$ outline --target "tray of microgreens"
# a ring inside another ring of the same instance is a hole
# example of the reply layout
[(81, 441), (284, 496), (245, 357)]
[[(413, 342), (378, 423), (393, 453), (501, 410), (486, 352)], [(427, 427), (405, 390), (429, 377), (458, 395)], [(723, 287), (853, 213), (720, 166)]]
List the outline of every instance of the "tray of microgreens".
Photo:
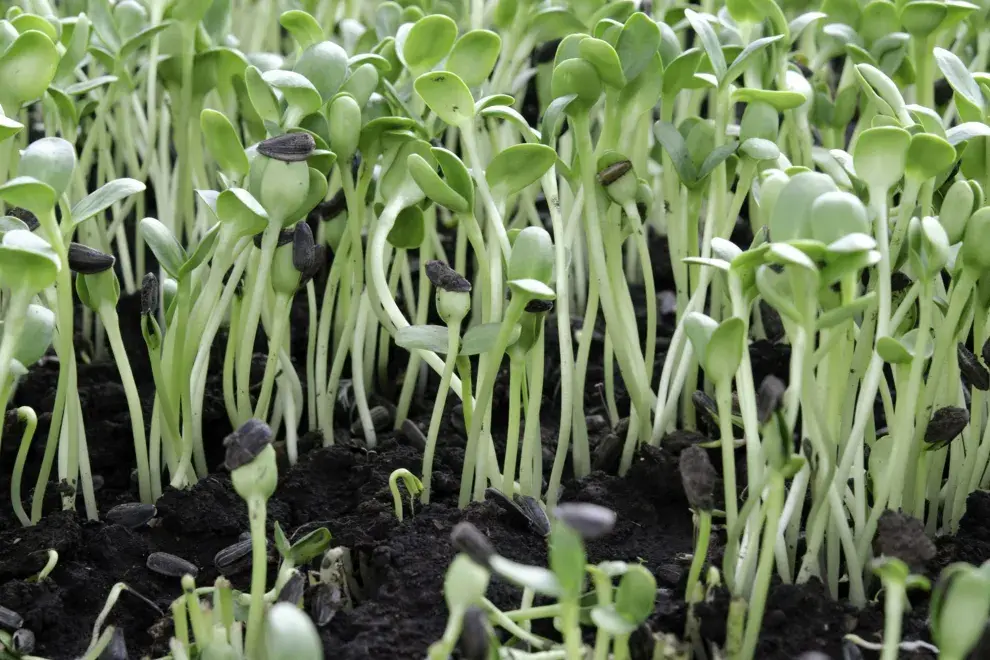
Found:
[(322, 660), (331, 659), (595, 660), (990, 657), (990, 156), (990, 7), (965, 0), (691, 0), (10, 0), (0, 3), (0, 521), (0, 659)]

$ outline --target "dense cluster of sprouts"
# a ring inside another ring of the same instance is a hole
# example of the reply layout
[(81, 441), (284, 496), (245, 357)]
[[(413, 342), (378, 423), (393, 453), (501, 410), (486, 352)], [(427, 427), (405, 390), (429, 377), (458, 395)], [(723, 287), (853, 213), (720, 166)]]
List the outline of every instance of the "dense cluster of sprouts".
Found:
[[(423, 448), (422, 470), (394, 473), (390, 483), (399, 520), (431, 499), (433, 463), (445, 416), (453, 414), (466, 439), (458, 504), (494, 497), (527, 517), (549, 544), (549, 570), (505, 560), (473, 527), (453, 531), (458, 552), (444, 587), (451, 621), (429, 658), (489, 658), (629, 658), (630, 637), (652, 613), (657, 585), (646, 567), (625, 561), (588, 565), (583, 542), (610, 530), (615, 514), (597, 507), (558, 503), (566, 467), (579, 479), (598, 466), (628, 472), (641, 446), (660, 446), (673, 429), (711, 430), (714, 438), (681, 451), (680, 470), (699, 533), (684, 596), (692, 611), (682, 643), (657, 636), (655, 657), (707, 656), (693, 607), (722, 586), (731, 594), (726, 656), (754, 658), (770, 580), (801, 584), (815, 578), (860, 607), (882, 586), (887, 616), (882, 656), (896, 658), (907, 589), (930, 587), (916, 572), (932, 554), (930, 537), (957, 530), (971, 492), (990, 485), (990, 75), (986, 8), (960, 0), (801, 4), (761, 0), (693, 5), (627, 0), (375, 0), (18, 0), (0, 18), (0, 271), (3, 327), (0, 342), (0, 402), (6, 410), (20, 378), (51, 349), (60, 371), (46, 436), (35, 440), (36, 410), (16, 409), (23, 429), (9, 499), (21, 524), (37, 524), (53, 476), (64, 508), (99, 515), (77, 382), (81, 360), (110, 358), (117, 364), (131, 418), (138, 505), (113, 513), (123, 524), (144, 525), (165, 487), (188, 488), (209, 473), (202, 417), (212, 347), (223, 336), (222, 397), (233, 429), (225, 454), (235, 488), (248, 504), (252, 534), (217, 565), (251, 560), (251, 590), (237, 593), (225, 578), (203, 589), (183, 560), (168, 555), (149, 557), (149, 569), (182, 577), (184, 595), (174, 603), (173, 657), (321, 658), (317, 629), (298, 607), (306, 600), (320, 625), (353, 597), (346, 553), (318, 529), (292, 544), (275, 528), (282, 564), (273, 590), (267, 590), (265, 504), (278, 483), (272, 437), (283, 437), (290, 465), (299, 460), (300, 429), (320, 431), (326, 447), (345, 437), (371, 450), (390, 427), (416, 436)], [(980, 638), (990, 609), (989, 569), (958, 565), (944, 572), (932, 599), (932, 635), (944, 658), (963, 658)], [(146, 416), (121, 335), (117, 304), (122, 295), (140, 296), (142, 329), (155, 385), (154, 405)], [(592, 350), (603, 359), (607, 441), (598, 441), (584, 409)], [(28, 657), (35, 642), (12, 611), (0, 610), (0, 656)], [(756, 381), (749, 346), (775, 345), (788, 364), (785, 377)], [(503, 612), (483, 597), (491, 574), (523, 587), (521, 608)], [(291, 352), (291, 306), (302, 295), (310, 312), (305, 356)], [(661, 334), (660, 268), (670, 261), (676, 326)], [(115, 589), (84, 657), (95, 658), (123, 644), (119, 631), (101, 627)], [(426, 434), (409, 419), (412, 401), (426, 391), (434, 403)], [(492, 413), (503, 363), (508, 362), (507, 421)], [(24, 471), (34, 442), (42, 459), (27, 503)], [(534, 635), (529, 621), (554, 617), (561, 642)], [(724, 536), (723, 565), (705, 567), (712, 533)], [(553, 461), (545, 460), (541, 415), (557, 433)], [(261, 336), (268, 350), (258, 366), (254, 347)], [(590, 647), (581, 625), (598, 630)], [(404, 512), (400, 480), (411, 497)]]

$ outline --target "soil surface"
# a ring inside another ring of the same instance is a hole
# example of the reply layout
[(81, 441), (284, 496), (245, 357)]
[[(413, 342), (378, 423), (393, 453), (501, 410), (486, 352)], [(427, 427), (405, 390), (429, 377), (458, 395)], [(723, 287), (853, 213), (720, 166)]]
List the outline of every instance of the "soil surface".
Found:
[[(79, 381), (93, 473), (99, 477), (100, 522), (89, 522), (75, 512), (59, 512), (55, 484), (49, 484), (45, 518), (35, 527), (21, 528), (9, 506), (10, 474), (20, 436), (14, 424), (8, 423), (0, 457), (0, 603), (20, 613), (37, 638), (36, 655), (58, 659), (78, 657), (89, 644), (97, 617), (114, 585), (122, 581), (142, 599), (125, 589), (106, 622), (123, 628), (131, 657), (165, 655), (172, 621), (162, 614), (180, 593), (179, 579), (159, 575), (146, 568), (147, 555), (161, 550), (184, 558), (199, 568), (197, 584), (208, 585), (218, 576), (213, 556), (248, 530), (246, 509), (221, 468), (188, 491), (168, 490), (157, 504), (157, 515), (150, 524), (134, 530), (102, 521), (110, 507), (136, 500), (130, 420), (113, 362), (80, 364)], [(448, 415), (442, 429), (435, 465), (433, 502), (396, 521), (387, 479), (397, 467), (420, 473), (422, 453), (402, 436), (383, 431), (373, 452), (355, 445), (343, 434), (336, 445), (324, 449), (314, 434), (303, 436), (300, 462), (281, 473), (278, 489), (268, 504), (269, 530), (276, 520), (289, 535), (302, 527), (327, 526), (336, 545), (346, 546), (358, 555), (363, 596), (352, 609), (339, 612), (321, 631), (327, 658), (346, 660), (423, 658), (427, 647), (441, 636), (448, 615), (442, 592), (443, 576), (454, 554), (448, 535), (454, 524), (466, 519), (486, 532), (500, 553), (519, 561), (546, 565), (546, 542), (492, 501), (472, 505), (462, 512), (456, 506), (458, 479), (464, 448), (463, 430)], [(686, 438), (680, 433), (659, 448), (641, 451), (628, 475), (621, 478), (599, 471), (580, 481), (565, 481), (562, 501), (588, 501), (610, 507), (619, 514), (615, 532), (589, 545), (589, 561), (618, 560), (641, 562), (655, 573), (660, 591), (650, 630), (681, 635), (687, 618), (682, 596), (693, 545), (692, 517), (682, 491), (676, 457)], [(828, 598), (820, 584), (774, 586), (770, 595), (757, 658), (788, 659), (814, 649), (843, 658), (842, 639), (849, 631), (875, 642), (883, 625), (882, 604), (857, 612)], [(926, 569), (931, 578), (952, 561), (983, 562), (990, 557), (990, 495), (974, 493), (958, 536), (938, 540), (939, 554)], [(25, 473), (23, 499), (28, 504), (48, 428), (59, 367), (52, 358), (32, 369), (19, 388), (13, 406), (29, 405), (39, 412), (40, 424)], [(137, 299), (124, 296), (120, 306), (121, 322), (147, 415), (151, 412), (153, 388), (138, 325)], [(214, 376), (207, 386), (204, 427), (209, 465), (222, 464), (222, 440), (230, 431), (218, 381)], [(786, 377), (787, 346), (764, 340), (753, 347), (754, 370)], [(724, 642), (727, 596), (719, 594), (699, 609), (704, 637), (716, 643)], [(599, 420), (605, 413), (596, 386), (603, 378), (600, 347), (594, 352), (585, 394), (587, 414)], [(926, 595), (918, 598), (904, 622), (904, 640), (928, 639)], [(298, 296), (293, 313), (293, 355), (305, 356), (306, 296)], [(555, 393), (548, 386), (544, 408), (544, 449), (550, 466), (555, 440)], [(518, 608), (520, 591), (496, 580), (489, 589), (489, 599), (504, 609)], [(29, 580), (42, 567), (47, 549), (58, 551), (59, 563), (48, 579), (39, 583)], [(554, 324), (547, 324), (547, 374), (556, 369)], [(430, 410), (414, 409), (412, 418), (425, 430)], [(657, 264), (658, 282), (669, 281), (669, 264)], [(710, 559), (720, 559), (719, 534), (715, 534)], [(670, 335), (671, 316), (664, 315), (661, 335)], [(603, 441), (608, 429), (593, 432), (593, 444)], [(246, 587), (246, 575), (232, 576), (235, 586)], [(495, 398), (497, 412), (504, 409), (504, 396)], [(270, 557), (269, 578), (276, 572), (275, 557)], [(222, 337), (213, 355), (222, 357)], [(537, 631), (553, 635), (548, 623)]]

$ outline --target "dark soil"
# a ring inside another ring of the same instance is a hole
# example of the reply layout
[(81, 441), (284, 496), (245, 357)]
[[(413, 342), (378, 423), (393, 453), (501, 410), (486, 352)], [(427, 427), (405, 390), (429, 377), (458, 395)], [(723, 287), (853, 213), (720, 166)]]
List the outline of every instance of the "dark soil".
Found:
[[(303, 453), (297, 466), (285, 469), (268, 508), (269, 529), (277, 521), (289, 534), (303, 526), (326, 525), (336, 544), (351, 548), (360, 559), (364, 597), (352, 610), (339, 612), (321, 631), (328, 659), (423, 658), (428, 645), (441, 637), (447, 614), (442, 592), (444, 574), (454, 554), (448, 535), (455, 523), (467, 519), (489, 535), (499, 552), (518, 561), (546, 564), (546, 542), (490, 501), (460, 510), (455, 505), (464, 440), (448, 417), (437, 453), (433, 503), (398, 523), (393, 513), (387, 478), (398, 467), (420, 473), (421, 452), (393, 433), (381, 433), (375, 452), (344, 443)], [(0, 456), (0, 604), (21, 613), (38, 640), (37, 656), (75, 658), (88, 646), (96, 618), (114, 584), (122, 581), (157, 607), (125, 591), (107, 622), (124, 630), (132, 657), (166, 654), (171, 622), (161, 614), (180, 593), (179, 580), (154, 574), (145, 567), (148, 554), (163, 550), (193, 562), (199, 569), (198, 584), (210, 584), (217, 576), (213, 556), (248, 529), (245, 506), (232, 488), (227, 474), (220, 469), (188, 491), (168, 490), (158, 503), (158, 514), (150, 525), (134, 530), (101, 522), (90, 523), (75, 512), (59, 512), (54, 484), (49, 484), (47, 514), (37, 527), (21, 528), (9, 506), (9, 467), (13, 464), (19, 434), (8, 428)], [(655, 573), (660, 591), (650, 630), (681, 635), (687, 618), (682, 595), (693, 544), (692, 520), (677, 471), (678, 441), (642, 451), (624, 479), (598, 472), (582, 480), (566, 482), (563, 500), (595, 502), (618, 511), (616, 531), (589, 546), (589, 559), (641, 562)], [(842, 636), (849, 631), (874, 641), (882, 628), (882, 606), (872, 605), (859, 613), (829, 599), (819, 584), (798, 586), (776, 585), (771, 592), (757, 658), (790, 659), (812, 649), (842, 658)], [(114, 505), (135, 500), (133, 447), (126, 404), (113, 363), (80, 365), (79, 389), (86, 418), (92, 468), (102, 484), (97, 494), (102, 516)], [(959, 535), (939, 540), (939, 554), (927, 569), (932, 578), (953, 560), (980, 563), (990, 557), (990, 495), (974, 494)], [(56, 361), (34, 367), (19, 388), (14, 405), (29, 405), (39, 411), (40, 423), (26, 472), (23, 497), (28, 503), (47, 431), (58, 371)], [(146, 410), (150, 414), (153, 387), (137, 325), (137, 301), (126, 297), (121, 302), (121, 320)], [(209, 381), (203, 426), (210, 466), (222, 463), (222, 439), (230, 432), (218, 381)], [(764, 342), (755, 346), (754, 363), (762, 373), (786, 374), (786, 346)], [(705, 638), (717, 643), (724, 641), (725, 595), (699, 609)], [(926, 602), (922, 597), (905, 619), (904, 639), (927, 639)], [(518, 608), (520, 592), (494, 580), (487, 595), (501, 608)], [(306, 314), (303, 295), (294, 309), (294, 355), (304, 355)], [(603, 412), (595, 387), (602, 373), (600, 356), (585, 391), (589, 416)], [(38, 584), (27, 580), (42, 567), (45, 549), (59, 552), (59, 564), (48, 579)], [(547, 453), (554, 444), (553, 393), (548, 391), (544, 433)], [(424, 429), (429, 411), (418, 410), (413, 416)], [(236, 587), (246, 587), (244, 575), (232, 577)], [(319, 447), (319, 439), (310, 435), (302, 443)], [(720, 556), (717, 533), (710, 557)], [(275, 557), (270, 557), (269, 577), (275, 574)], [(548, 373), (555, 369), (548, 346)], [(556, 341), (549, 323), (548, 342)]]

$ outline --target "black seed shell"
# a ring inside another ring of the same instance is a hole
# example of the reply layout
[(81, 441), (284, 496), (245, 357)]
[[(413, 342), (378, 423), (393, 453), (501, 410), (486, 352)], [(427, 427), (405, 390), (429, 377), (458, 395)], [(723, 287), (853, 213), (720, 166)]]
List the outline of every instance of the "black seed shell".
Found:
[(433, 285), (437, 288), (445, 291), (462, 293), (471, 291), (471, 285), (469, 281), (458, 273), (445, 262), (438, 260), (427, 261), (425, 268), (427, 276)]
[(72, 242), (68, 248), (68, 263), (71, 271), (81, 274), (90, 275), (103, 272), (113, 267), (116, 259), (112, 256), (80, 243)]
[(297, 162), (306, 160), (312, 153), (316, 145), (313, 136), (305, 132), (296, 132), (274, 137), (263, 141), (257, 145), (257, 152), (270, 158), (284, 162)]

